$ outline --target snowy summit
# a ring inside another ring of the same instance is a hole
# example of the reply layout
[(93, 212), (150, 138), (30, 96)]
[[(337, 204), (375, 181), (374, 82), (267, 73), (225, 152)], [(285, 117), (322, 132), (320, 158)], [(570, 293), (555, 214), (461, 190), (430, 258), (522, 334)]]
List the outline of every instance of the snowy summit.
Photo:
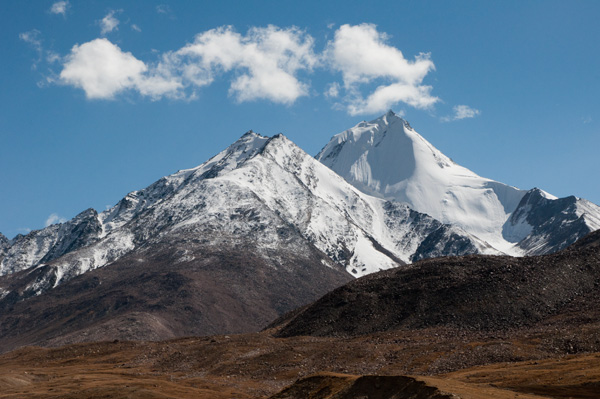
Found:
[[(512, 255), (524, 255), (532, 248), (523, 248), (519, 243), (530, 235), (535, 227), (525, 219), (511, 220), (512, 215), (528, 192), (478, 175), (470, 170), (459, 165), (443, 154), (414, 130), (407, 121), (390, 111), (388, 113), (370, 122), (362, 122), (352, 128), (334, 136), (316, 158), (365, 193), (387, 199), (405, 203), (418, 212), (425, 213), (442, 222), (460, 227), (469, 233), (488, 243), (501, 252)], [(577, 212), (582, 213), (588, 208), (588, 213), (597, 213), (599, 209), (591, 203), (579, 201)], [(600, 224), (591, 217), (586, 222), (591, 231), (600, 228)], [(537, 190), (543, 200), (554, 201), (555, 197), (541, 190)]]

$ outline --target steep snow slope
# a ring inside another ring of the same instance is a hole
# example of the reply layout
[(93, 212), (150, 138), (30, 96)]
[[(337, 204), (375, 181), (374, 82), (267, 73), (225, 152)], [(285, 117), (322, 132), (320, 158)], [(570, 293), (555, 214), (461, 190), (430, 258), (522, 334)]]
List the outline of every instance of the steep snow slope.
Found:
[[(528, 209), (521, 208), (522, 217), (509, 219), (528, 192), (480, 176), (454, 162), (434, 147), (414, 130), (406, 121), (390, 111), (381, 117), (370, 122), (362, 122), (353, 128), (334, 136), (316, 157), (320, 161), (365, 193), (396, 201), (404, 202), (417, 211), (428, 214), (441, 221), (461, 228), (505, 253), (513, 255), (523, 255), (532, 250), (531, 245), (518, 244), (524, 240), (544, 241), (545, 237), (535, 230), (542, 221), (531, 224), (525, 214), (533, 210), (530, 203)], [(580, 201), (577, 206), (578, 212), (587, 214), (587, 232), (593, 231), (600, 216), (600, 208), (590, 203)], [(550, 202), (557, 198), (536, 188), (536, 195)], [(549, 245), (546, 250), (553, 251), (563, 248)], [(545, 214), (548, 218), (555, 215)]]

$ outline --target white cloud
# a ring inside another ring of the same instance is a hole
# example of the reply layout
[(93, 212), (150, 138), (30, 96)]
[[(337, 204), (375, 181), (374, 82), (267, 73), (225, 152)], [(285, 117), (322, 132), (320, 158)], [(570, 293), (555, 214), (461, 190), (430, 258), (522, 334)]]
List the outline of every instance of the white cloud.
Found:
[(473, 118), (481, 113), (479, 110), (470, 107), (466, 105), (458, 105), (453, 107), (454, 114), (449, 116), (443, 117), (442, 120), (446, 122), (470, 118)]
[(60, 14), (64, 16), (66, 16), (67, 9), (71, 6), (70, 5), (69, 1), (58, 1), (54, 3), (53, 3), (49, 11), (50, 13), (55, 14)]
[(335, 82), (328, 85), (327, 89), (324, 93), (326, 97), (333, 98), (337, 98), (339, 95), (340, 87), (339, 83)]
[(141, 32), (142, 31), (140, 27), (135, 24), (132, 24), (131, 27), (131, 29), (137, 32)]
[(235, 71), (237, 76), (230, 85), (230, 92), (239, 102), (266, 99), (279, 103), (291, 104), (298, 98), (308, 94), (308, 85), (299, 81), (297, 75), (299, 71), (312, 69), (317, 64), (317, 57), (313, 51), (313, 41), (312, 37), (295, 28), (280, 29), (274, 26), (263, 28), (251, 28), (245, 36), (234, 31), (232, 27), (228, 26), (207, 31), (196, 36), (194, 42), (169, 55), (163, 66), (171, 70), (178, 70), (185, 80), (196, 86), (211, 84), (216, 75), (225, 72)]
[[(328, 43), (324, 56), (325, 60), (333, 70), (341, 73), (346, 93), (344, 100), (347, 104), (347, 110), (351, 115), (382, 112), (401, 102), (422, 109), (428, 108), (440, 100), (436, 97), (431, 95), (431, 87), (422, 85), (422, 81), (429, 72), (436, 69), (428, 54), (421, 53), (412, 61), (405, 59), (401, 51), (387, 44), (387, 34), (378, 32), (375, 25), (369, 24), (364, 24), (352, 26), (347, 24), (341, 26), (335, 33), (333, 40)], [(375, 82), (386, 83), (378, 87), (365, 98), (361, 92), (361, 86)]]
[(134, 57), (131, 53), (125, 52), (105, 38), (101, 38), (79, 45), (75, 45), (67, 57), (60, 75), (60, 81), (64, 84), (71, 85), (83, 89), (89, 99), (111, 99), (118, 93), (130, 89), (139, 91), (143, 95), (158, 98), (165, 95), (175, 96), (181, 85), (176, 79), (160, 76), (156, 70), (152, 70), (143, 62)]
[(290, 104), (300, 97), (308, 94), (308, 84), (301, 82), (297, 76), (300, 71), (309, 71), (316, 65), (318, 57), (313, 53), (313, 38), (294, 28), (282, 29), (272, 26), (264, 28), (251, 28), (245, 36), (236, 32), (230, 27), (223, 27), (204, 32), (196, 36), (193, 42), (176, 51), (164, 54), (156, 65), (148, 65), (104, 38), (74, 46), (66, 58), (59, 78), (62, 83), (83, 89), (89, 99), (111, 99), (117, 94), (126, 90), (136, 90), (142, 95), (157, 99), (163, 96), (174, 98), (195, 98), (194, 90), (212, 83), (216, 76), (229, 72), (234, 72), (234, 77), (230, 85), (230, 94), (240, 102), (264, 99), (279, 103)]
[[(420, 109), (428, 109), (440, 100), (431, 94), (433, 87), (423, 84), (423, 80), (435, 67), (428, 54), (420, 54), (412, 60), (405, 59), (401, 51), (387, 44), (387, 36), (377, 31), (375, 25), (364, 24), (355, 26), (344, 25), (335, 31), (335, 35), (322, 54), (315, 54), (313, 37), (296, 27), (282, 28), (271, 26), (250, 28), (246, 34), (239, 33), (229, 25), (199, 33), (192, 42), (179, 49), (162, 54), (157, 53), (158, 60), (154, 63), (146, 63), (104, 38), (74, 46), (70, 54), (60, 59), (63, 67), (58, 82), (85, 90), (88, 99), (110, 99), (125, 91), (134, 91), (154, 99), (165, 97), (183, 99), (196, 99), (198, 89), (211, 84), (217, 79), (230, 79), (229, 94), (239, 102), (265, 100), (288, 105), (293, 103), (300, 97), (309, 95), (309, 81), (304, 77), (318, 67), (325, 71), (341, 73), (342, 81), (330, 83), (322, 94), (329, 98), (338, 98), (335, 109), (344, 109), (352, 115), (383, 112), (401, 103)], [(115, 11), (111, 11), (103, 20), (114, 18)], [(105, 32), (117, 28), (113, 23)], [(131, 25), (134, 30), (139, 27)]]
[(67, 220), (64, 218), (55, 213), (52, 213), (47, 219), (45, 223), (46, 228), (47, 227), (53, 224), (60, 223), (65, 223)]
[(113, 31), (114, 30), (118, 30), (119, 20), (114, 16), (116, 12), (117, 11), (112, 10), (99, 22), (101, 27), (101, 34), (104, 35)]
[(365, 99), (358, 97), (351, 99), (348, 104), (347, 109), (350, 115), (379, 113), (387, 109), (391, 109), (393, 105), (402, 102), (419, 109), (425, 109), (430, 107), (439, 99), (430, 95), (431, 86), (417, 86), (401, 83), (395, 83), (393, 84), (380, 86), (371, 94)]
[(470, 108), (469, 106), (465, 105), (458, 105), (452, 108), (455, 112), (455, 119), (459, 119), (472, 118), (480, 114), (480, 111), (476, 109)]

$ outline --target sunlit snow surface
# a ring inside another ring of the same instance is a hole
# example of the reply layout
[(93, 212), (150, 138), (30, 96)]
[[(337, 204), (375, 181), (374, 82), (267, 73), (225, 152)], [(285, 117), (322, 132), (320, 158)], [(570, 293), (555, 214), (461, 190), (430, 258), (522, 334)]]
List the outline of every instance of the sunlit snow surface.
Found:
[(442, 222), (458, 226), (503, 252), (514, 255), (522, 254), (515, 244), (529, 234), (531, 229), (524, 220), (518, 225), (505, 227), (503, 236), (503, 227), (527, 191), (482, 177), (459, 165), (443, 154), (410, 127), (408, 123), (390, 111), (385, 115), (370, 122), (364, 122), (333, 137), (316, 158), (366, 193), (383, 198), (404, 202), (417, 211), (429, 214)]

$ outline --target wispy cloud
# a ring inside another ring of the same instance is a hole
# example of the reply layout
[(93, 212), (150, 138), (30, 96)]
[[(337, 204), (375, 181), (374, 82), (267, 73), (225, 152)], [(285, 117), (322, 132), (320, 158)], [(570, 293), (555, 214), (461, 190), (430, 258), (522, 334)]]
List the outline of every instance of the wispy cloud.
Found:
[(137, 32), (141, 32), (142, 31), (140, 27), (139, 26), (135, 24), (131, 24), (131, 29)]
[(55, 14), (59, 14), (65, 16), (67, 11), (70, 6), (70, 5), (69, 1), (58, 1), (54, 3), (53, 3), (50, 9), (49, 10), (50, 13)]
[(440, 118), (446, 122), (476, 117), (478, 115), (481, 113), (479, 110), (472, 108), (466, 105), (458, 105), (453, 107), (454, 114)]
[(55, 213), (52, 213), (47, 219), (45, 223), (46, 228), (47, 227), (53, 224), (60, 223), (65, 223), (67, 220), (64, 218)]
[(174, 18), (174, 14), (172, 10), (169, 5), (165, 4), (160, 4), (155, 7), (157, 13), (160, 14), (167, 16), (172, 19)]
[(99, 23), (101, 27), (101, 34), (104, 35), (118, 29), (119, 21), (115, 16), (115, 14), (119, 11), (111, 10), (103, 19), (99, 21)]
[(36, 70), (43, 57), (43, 49), (42, 44), (41, 33), (38, 29), (34, 29), (29, 31), (25, 32), (19, 34), (19, 38), (23, 41), (29, 44), (35, 51), (37, 55), (37, 58), (33, 60), (32, 69)]
[(61, 65), (62, 57), (57, 53), (51, 50), (45, 50), (43, 44), (41, 32), (35, 29), (19, 34), (19, 38), (30, 45), (35, 50), (37, 57), (33, 60), (31, 68), (37, 71), (40, 64), (44, 63), (49, 68), (40, 71), (41, 79), (36, 83), (38, 87), (45, 87), (56, 82), (56, 73), (53, 69), (55, 68), (55, 64)]
[(20, 33), (19, 36), (20, 39), (31, 45), (38, 51), (42, 51), (41, 33), (38, 29), (34, 29), (27, 32)]
[(46, 61), (51, 64), (56, 63), (60, 61), (62, 57), (57, 53), (53, 51), (47, 51), (46, 54)]

